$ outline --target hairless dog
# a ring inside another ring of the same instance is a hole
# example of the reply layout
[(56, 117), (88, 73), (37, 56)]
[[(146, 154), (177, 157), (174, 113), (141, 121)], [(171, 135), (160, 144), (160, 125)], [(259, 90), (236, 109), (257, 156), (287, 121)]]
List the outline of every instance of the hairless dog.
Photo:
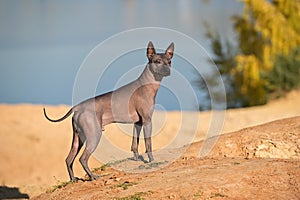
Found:
[(71, 181), (78, 181), (74, 176), (73, 167), (74, 160), (84, 143), (86, 143), (86, 147), (79, 160), (82, 166), (92, 181), (99, 177), (92, 173), (88, 166), (88, 160), (96, 148), (100, 140), (105, 125), (112, 123), (134, 123), (133, 136), (131, 149), (134, 154), (134, 160), (139, 160), (138, 146), (141, 129), (143, 128), (146, 151), (150, 162), (153, 161), (151, 136), (152, 132), (152, 124), (151, 120), (154, 108), (156, 95), (163, 77), (170, 75), (171, 61), (174, 50), (174, 45), (172, 42), (164, 53), (156, 53), (155, 48), (150, 40), (147, 49), (147, 57), (149, 61), (141, 75), (134, 81), (111, 92), (106, 93), (84, 101), (72, 107), (62, 118), (54, 120), (48, 117), (44, 107), (44, 114), (47, 119), (52, 122), (59, 122), (65, 119), (73, 113), (72, 121), (73, 135), (72, 147), (66, 159), (66, 164)]

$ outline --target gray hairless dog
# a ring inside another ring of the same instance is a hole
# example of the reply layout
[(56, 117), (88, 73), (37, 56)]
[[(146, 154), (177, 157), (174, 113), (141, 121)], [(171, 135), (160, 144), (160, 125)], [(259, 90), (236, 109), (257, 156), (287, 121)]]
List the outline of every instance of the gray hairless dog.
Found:
[(151, 41), (147, 48), (147, 57), (149, 61), (140, 77), (134, 81), (116, 90), (95, 97), (84, 101), (71, 108), (66, 115), (59, 119), (53, 120), (48, 117), (44, 107), (44, 114), (47, 119), (52, 122), (58, 122), (63, 120), (73, 113), (72, 123), (73, 129), (73, 140), (71, 149), (66, 159), (66, 164), (71, 181), (76, 181), (73, 171), (73, 164), (74, 160), (84, 143), (86, 143), (86, 147), (79, 160), (82, 166), (92, 181), (98, 177), (91, 172), (88, 166), (88, 159), (95, 150), (100, 140), (105, 125), (112, 123), (134, 123), (133, 136), (131, 149), (134, 154), (134, 161), (139, 159), (138, 147), (141, 128), (143, 127), (146, 151), (150, 162), (154, 160), (152, 154), (152, 145), (151, 141), (152, 127), (151, 119), (153, 113), (156, 95), (163, 77), (170, 75), (171, 61), (174, 50), (174, 45), (172, 42), (164, 53), (157, 54)]

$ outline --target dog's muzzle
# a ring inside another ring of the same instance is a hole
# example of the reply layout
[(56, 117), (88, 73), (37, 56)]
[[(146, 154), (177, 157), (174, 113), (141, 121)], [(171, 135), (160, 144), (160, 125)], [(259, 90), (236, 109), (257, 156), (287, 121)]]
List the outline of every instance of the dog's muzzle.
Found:
[(164, 76), (169, 76), (170, 74), (170, 67), (169, 66), (165, 66), (161, 69), (161, 73), (160, 74)]

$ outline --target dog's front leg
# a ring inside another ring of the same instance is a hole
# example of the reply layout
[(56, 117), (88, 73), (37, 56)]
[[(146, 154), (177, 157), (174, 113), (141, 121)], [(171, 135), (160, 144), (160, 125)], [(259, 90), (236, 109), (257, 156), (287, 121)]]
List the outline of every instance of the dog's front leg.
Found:
[(134, 124), (133, 132), (133, 136), (132, 141), (131, 152), (132, 150), (134, 154), (134, 158), (133, 158), (136, 162), (139, 158), (138, 147), (139, 143), (139, 139), (142, 126), (142, 123), (140, 122), (138, 122)]
[(149, 162), (153, 161), (154, 159), (152, 153), (152, 143), (151, 139), (152, 131), (152, 122), (148, 122), (143, 125), (144, 127), (144, 137), (146, 149), (146, 153), (148, 154)]

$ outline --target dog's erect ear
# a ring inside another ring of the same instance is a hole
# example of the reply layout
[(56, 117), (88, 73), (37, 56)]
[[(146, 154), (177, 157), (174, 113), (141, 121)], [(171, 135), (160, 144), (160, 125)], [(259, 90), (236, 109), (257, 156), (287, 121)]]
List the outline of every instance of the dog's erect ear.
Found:
[(154, 47), (151, 41), (149, 41), (147, 49), (147, 57), (149, 61), (151, 60), (154, 54), (156, 54), (156, 52)]
[(165, 52), (166, 56), (170, 59), (173, 57), (174, 47), (174, 43), (172, 42), (166, 50)]

